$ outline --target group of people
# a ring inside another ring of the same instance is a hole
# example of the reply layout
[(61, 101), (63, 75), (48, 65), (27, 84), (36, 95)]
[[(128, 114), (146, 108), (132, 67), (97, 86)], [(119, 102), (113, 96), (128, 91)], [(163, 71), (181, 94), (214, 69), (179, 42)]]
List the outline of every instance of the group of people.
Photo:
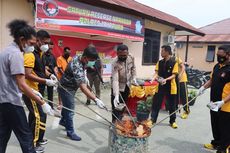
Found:
[[(80, 141), (82, 138), (75, 133), (73, 120), (74, 112), (67, 109), (75, 110), (75, 94), (79, 87), (87, 97), (86, 105), (90, 104), (92, 99), (100, 109), (107, 109), (100, 97), (100, 82), (102, 82), (103, 66), (96, 49), (92, 44), (84, 49), (83, 54), (70, 57), (70, 47), (65, 47), (62, 56), (58, 57), (56, 61), (52, 53), (53, 46), (49, 33), (43, 29), (37, 32), (23, 20), (15, 20), (7, 24), (14, 41), (0, 53), (0, 75), (1, 79), (0, 92), (0, 153), (5, 153), (7, 145), (12, 131), (14, 132), (20, 143), (23, 153), (41, 153), (45, 151), (43, 146), (47, 141), (44, 137), (46, 126), (46, 116), (55, 114), (53, 103), (53, 87), (57, 87), (59, 100), (59, 105), (63, 105), (61, 113), (61, 119), (59, 124), (65, 127), (67, 135), (71, 140)], [(162, 59), (157, 62), (154, 75), (152, 81), (158, 81), (156, 93), (153, 98), (151, 117), (152, 124), (156, 123), (161, 105), (165, 98), (166, 103), (170, 116), (169, 124), (173, 129), (177, 128), (176, 119), (176, 110), (180, 102), (184, 107), (184, 113), (180, 116), (184, 119), (187, 118), (190, 111), (188, 103), (187, 90), (187, 78), (184, 65), (180, 58), (174, 55), (170, 46), (165, 45), (161, 47), (161, 53)], [(217, 153), (225, 153), (230, 144), (230, 79), (230, 47), (222, 46), (218, 48), (217, 56), (218, 62), (215, 66), (212, 73), (211, 78), (206, 84), (199, 89), (199, 95), (203, 93), (206, 88), (211, 87), (211, 102), (207, 105), (210, 109), (212, 130), (214, 139), (210, 144), (205, 144), (205, 147), (211, 149), (217, 149)], [(111, 89), (112, 123), (121, 118), (125, 110), (124, 103), (127, 102), (130, 92), (130, 88), (131, 84), (138, 85), (136, 78), (136, 70), (134, 58), (130, 53), (126, 45), (122, 44), (117, 46), (117, 55), (112, 64)], [(21, 99), (22, 98), (29, 111), (28, 123)], [(44, 93), (46, 85), (47, 87), (49, 104), (45, 103)], [(92, 90), (93, 84), (96, 90), (95, 95)]]
[[(37, 33), (34, 28), (29, 25), (23, 20), (14, 20), (7, 25), (10, 30), (10, 33), (14, 40), (11, 44), (4, 49), (0, 54), (0, 74), (1, 78), (0, 93), (0, 152), (5, 153), (8, 142), (12, 131), (14, 132), (19, 141), (23, 153), (40, 153), (44, 152), (44, 147), (40, 145), (44, 145), (48, 142), (44, 137), (46, 126), (46, 119), (47, 115), (55, 115), (55, 111), (53, 109), (52, 96), (53, 98), (53, 87), (58, 85), (58, 92), (63, 106), (67, 108), (74, 109), (74, 95), (79, 87), (88, 98), (93, 100), (101, 108), (105, 108), (104, 103), (93, 94), (89, 88), (88, 88), (84, 69), (88, 63), (96, 61), (98, 58), (98, 54), (95, 47), (87, 47), (81, 56), (76, 56), (71, 59), (70, 56), (70, 48), (66, 47), (62, 56), (57, 59), (57, 63), (52, 53), (53, 45), (48, 32), (44, 30), (39, 30)], [(82, 139), (75, 133), (73, 125), (73, 112), (62, 109), (62, 113), (61, 123), (66, 129), (67, 135), (70, 139), (78, 141)], [(45, 86), (47, 86), (48, 96), (50, 104), (46, 103), (46, 99), (43, 98)], [(23, 107), (22, 98), (29, 111), (28, 121)]]

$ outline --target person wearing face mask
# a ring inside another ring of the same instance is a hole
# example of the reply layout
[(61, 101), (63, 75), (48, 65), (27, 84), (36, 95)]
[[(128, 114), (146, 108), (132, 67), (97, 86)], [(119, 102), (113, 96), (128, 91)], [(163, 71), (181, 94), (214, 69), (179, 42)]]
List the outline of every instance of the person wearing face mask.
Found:
[[(105, 107), (104, 103), (99, 99), (88, 89), (85, 77), (85, 68), (88, 62), (91, 61), (95, 61), (98, 57), (98, 55), (95, 47), (89, 47), (85, 48), (83, 53), (82, 56), (74, 56), (67, 66), (65, 71), (60, 80), (60, 85), (58, 89), (59, 94), (61, 98), (63, 105), (63, 106), (73, 110), (75, 109), (75, 101), (74, 99), (76, 91), (77, 91), (79, 87), (83, 93), (88, 97), (94, 101), (98, 106), (100, 108), (104, 109)], [(62, 109), (62, 117), (59, 123), (61, 125), (65, 127), (67, 134), (67, 138), (68, 136), (71, 140), (80, 141), (81, 139), (75, 132), (74, 128), (73, 119), (74, 113), (65, 109)]]
[(157, 62), (155, 70), (155, 73), (153, 78), (152, 81), (156, 80), (160, 83), (157, 87), (156, 93), (153, 98), (151, 117), (151, 119), (153, 124), (156, 123), (163, 99), (166, 96), (168, 104), (169, 114), (172, 114), (170, 118), (169, 122), (171, 127), (175, 130), (178, 126), (176, 123), (176, 114), (171, 113), (175, 112), (176, 108), (177, 88), (176, 80), (176, 76), (178, 73), (178, 61), (177, 63), (175, 57), (172, 57), (172, 51), (170, 46), (166, 45), (165, 45), (161, 47), (161, 55), (163, 59)]
[(131, 56), (128, 51), (128, 47), (126, 45), (122, 44), (117, 47), (117, 58), (113, 61), (112, 66), (112, 72), (111, 79), (112, 83), (111, 98), (111, 102), (113, 114), (112, 117), (112, 121), (115, 122), (118, 117), (120, 120), (124, 111), (124, 106), (123, 102), (127, 102), (129, 94), (130, 94), (130, 87), (132, 83), (138, 84), (136, 82), (136, 68), (134, 60), (134, 57)]
[(210, 109), (211, 122), (213, 138), (215, 138), (208, 144), (204, 144), (204, 147), (208, 149), (216, 149), (218, 153), (226, 153), (226, 149), (230, 146), (230, 131), (229, 133), (230, 125), (230, 59), (229, 61), (230, 55), (230, 47), (229, 45), (219, 46), (217, 53), (217, 60), (219, 62), (215, 65), (211, 74), (211, 79), (207, 82), (200, 88), (198, 93), (201, 94), (205, 91), (204, 90), (210, 87), (211, 89), (210, 96), (210, 100), (211, 102), (207, 105)]
[[(35, 91), (36, 91), (40, 94), (42, 91), (43, 86), (47, 85), (48, 86), (54, 86), (57, 84), (57, 80), (55, 80), (51, 74), (52, 73), (46, 73), (45, 70), (45, 66), (43, 65), (41, 57), (49, 48), (48, 44), (50, 43), (50, 38), (49, 33), (43, 30), (39, 30), (37, 33), (37, 40), (35, 48), (36, 49), (32, 52), (24, 54), (24, 62), (26, 81), (29, 86)], [(35, 149), (38, 151), (44, 152), (44, 147), (40, 145), (43, 145), (47, 143), (47, 139), (44, 139), (44, 137), (46, 126), (46, 115), (43, 111), (40, 105), (36, 104), (35, 102), (25, 95), (23, 95), (23, 99), (29, 111), (29, 115), (28, 118), (30, 127), (33, 133)], [(47, 79), (47, 76), (50, 76), (50, 79)]]
[[(62, 76), (63, 75), (66, 68), (68, 64), (72, 59), (71, 55), (70, 57), (71, 51), (69, 47), (64, 47), (63, 54), (63, 55), (58, 57), (57, 60), (57, 64), (58, 70), (57, 74), (58, 80), (60, 80)], [(61, 109), (62, 103), (59, 93), (58, 96), (59, 104), (58, 109)]]
[[(101, 80), (103, 72), (103, 66), (101, 61), (99, 57), (98, 57), (96, 61), (89, 61), (87, 64), (86, 69), (87, 77), (89, 81), (89, 85), (92, 90), (93, 85), (94, 87), (96, 92), (96, 96), (99, 98), (100, 98), (100, 94), (101, 90), (100, 88)], [(87, 100), (86, 105), (90, 105), (90, 98), (87, 97)]]
[(37, 153), (37, 150), (35, 151), (33, 143), (33, 136), (27, 121), (25, 112), (21, 100), (22, 92), (41, 106), (43, 111), (46, 113), (51, 114), (52, 110), (50, 106), (41, 99), (42, 98), (39, 93), (33, 90), (26, 84), (25, 77), (24, 61), (23, 57), (23, 53), (33, 52), (34, 47), (33, 46), (36, 42), (36, 31), (23, 20), (12, 20), (8, 25), (9, 30), (10, 28), (10, 33), (14, 40), (14, 42), (12, 43), (1, 52), (0, 53), (0, 76), (1, 80), (0, 89), (0, 152), (5, 153), (8, 142), (12, 132), (13, 131), (17, 138), (20, 144), (23, 153)]
[[(52, 53), (54, 45), (52, 41), (51, 41), (49, 45), (49, 50), (42, 55), (42, 62), (45, 67), (45, 73), (48, 74), (48, 72), (51, 78), (51, 74), (54, 80), (57, 80), (56, 75), (57, 77), (57, 70), (58, 72), (57, 67), (56, 60), (53, 54)], [(43, 88), (40, 88), (40, 91), (42, 95), (44, 95), (45, 89), (45, 87), (46, 87), (47, 90), (48, 100), (53, 101), (53, 86), (49, 86), (43, 86)], [(53, 109), (53, 103), (49, 103), (49, 104)]]

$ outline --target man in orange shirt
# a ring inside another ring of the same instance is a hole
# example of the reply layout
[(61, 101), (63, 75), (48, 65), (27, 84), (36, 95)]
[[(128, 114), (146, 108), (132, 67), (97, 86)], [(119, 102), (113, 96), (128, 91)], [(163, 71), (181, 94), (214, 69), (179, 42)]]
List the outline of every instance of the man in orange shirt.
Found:
[[(63, 53), (63, 55), (58, 57), (56, 61), (57, 63), (58, 71), (57, 75), (59, 81), (60, 80), (68, 64), (72, 59), (72, 57), (70, 55), (71, 51), (69, 47), (65, 47)], [(59, 108), (61, 107), (62, 103), (59, 95), (58, 94), (59, 104)]]
[(57, 60), (58, 73), (58, 77), (59, 81), (62, 76), (69, 62), (71, 61), (72, 57), (70, 55), (71, 51), (69, 47), (65, 47), (64, 50), (63, 55), (58, 57)]

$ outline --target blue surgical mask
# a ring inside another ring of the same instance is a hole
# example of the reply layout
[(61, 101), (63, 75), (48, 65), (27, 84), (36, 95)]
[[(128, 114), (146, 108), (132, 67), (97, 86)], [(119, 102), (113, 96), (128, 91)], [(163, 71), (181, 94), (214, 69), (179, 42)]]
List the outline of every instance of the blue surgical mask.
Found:
[(89, 67), (93, 68), (95, 64), (95, 61), (88, 61), (87, 66), (88, 67)]

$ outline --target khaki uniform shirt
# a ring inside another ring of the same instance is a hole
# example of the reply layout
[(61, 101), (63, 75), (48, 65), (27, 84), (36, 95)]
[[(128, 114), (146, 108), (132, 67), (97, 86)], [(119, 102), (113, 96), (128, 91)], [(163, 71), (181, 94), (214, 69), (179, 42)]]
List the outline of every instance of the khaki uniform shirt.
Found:
[(127, 56), (126, 62), (122, 62), (118, 61), (118, 58), (115, 59), (112, 64), (112, 87), (114, 96), (119, 95), (119, 91), (123, 92), (125, 89), (125, 88), (127, 84), (130, 88), (131, 82), (136, 76), (136, 68), (134, 62), (134, 57), (133, 57), (130, 55)]

